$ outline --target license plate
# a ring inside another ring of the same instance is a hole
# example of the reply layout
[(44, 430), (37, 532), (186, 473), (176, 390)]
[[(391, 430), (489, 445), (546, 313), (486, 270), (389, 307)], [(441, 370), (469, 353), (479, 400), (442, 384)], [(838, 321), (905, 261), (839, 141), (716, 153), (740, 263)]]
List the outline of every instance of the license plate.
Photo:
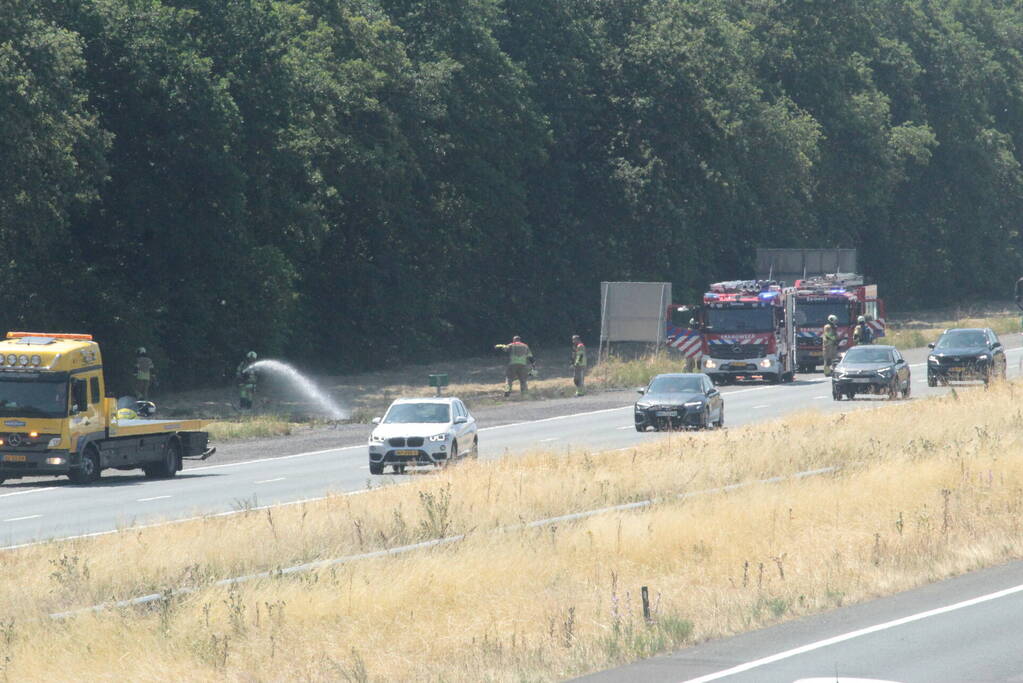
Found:
[(947, 368), (951, 372), (962, 372), (966, 369), (965, 368), (961, 366), (955, 366), (957, 367), (953, 367)]
[(851, 381), (855, 383), (868, 384), (872, 382), (873, 381), (869, 378), (853, 378)]
[(744, 370), (747, 368), (747, 364), (743, 363), (740, 363), (736, 364), (734, 363), (730, 365), (730, 368), (736, 370)]
[(418, 450), (410, 450), (406, 449), (404, 450), (396, 450), (394, 454), (401, 456), (414, 456), (418, 455)]
[(4, 461), (11, 462), (27, 462), (27, 456), (23, 455), (4, 455)]
[(661, 417), (677, 417), (677, 411), (656, 411), (656, 416)]

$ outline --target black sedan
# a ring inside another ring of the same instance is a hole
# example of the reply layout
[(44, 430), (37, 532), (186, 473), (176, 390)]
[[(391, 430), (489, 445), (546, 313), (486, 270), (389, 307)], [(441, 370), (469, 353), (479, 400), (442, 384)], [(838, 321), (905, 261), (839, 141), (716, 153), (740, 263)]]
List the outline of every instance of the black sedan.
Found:
[(894, 346), (862, 345), (849, 349), (832, 371), (832, 388), (834, 401), (840, 400), (844, 397), (851, 400), (856, 394), (879, 394), (895, 400), (900, 392), (903, 398), (908, 398), (911, 391), (911, 375), (909, 365)]
[(652, 426), (657, 431), (669, 429), (722, 427), (724, 423), (724, 400), (708, 375), (700, 373), (657, 374), (645, 389), (637, 389), (644, 396), (635, 403), (635, 426), (637, 431), (645, 431)]
[(1007, 365), (1005, 351), (995, 332), (989, 328), (960, 328), (946, 330), (936, 342), (928, 345), (934, 351), (928, 356), (927, 371), (928, 386), (934, 387), (940, 382), (982, 380), (986, 385), (994, 377), (1005, 378)]

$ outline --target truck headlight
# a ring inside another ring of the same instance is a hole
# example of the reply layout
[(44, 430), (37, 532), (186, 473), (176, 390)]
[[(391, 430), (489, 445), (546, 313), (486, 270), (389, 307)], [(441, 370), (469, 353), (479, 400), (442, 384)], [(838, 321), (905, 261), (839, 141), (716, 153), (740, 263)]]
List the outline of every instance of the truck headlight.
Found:
[(61, 465), (65, 463), (65, 458), (61, 457), (50, 457), (46, 459), (46, 464), (51, 465)]
[(434, 442), (441, 442), (446, 440), (448, 434), (444, 433), (443, 434), (439, 434), (429, 437), (429, 441)]
[(768, 368), (772, 365), (772, 361), (769, 359), (765, 358), (760, 361), (759, 365), (763, 368)]
[(713, 369), (717, 367), (717, 365), (714, 360), (708, 358), (707, 360), (706, 358), (704, 365), (706, 368)]
[(380, 444), (384, 442), (384, 437), (375, 434), (371, 434), (369, 438), (369, 443), (374, 444)]
[(47, 447), (50, 448), (58, 448), (61, 443), (61, 437), (56, 437), (49, 440)]

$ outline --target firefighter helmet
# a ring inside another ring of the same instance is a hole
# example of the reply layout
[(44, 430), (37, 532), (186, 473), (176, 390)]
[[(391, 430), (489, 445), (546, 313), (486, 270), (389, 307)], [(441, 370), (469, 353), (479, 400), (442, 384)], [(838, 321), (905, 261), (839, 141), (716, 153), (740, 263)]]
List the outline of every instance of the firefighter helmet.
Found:
[(857, 322), (862, 324), (866, 322), (865, 316), (861, 315), (857, 317)]
[(246, 358), (250, 361), (254, 361), (257, 359), (257, 355), (255, 351), (250, 351), (246, 354)]
[(827, 320), (828, 322), (833, 324), (838, 322), (838, 319), (836, 315), (832, 314), (828, 316)]

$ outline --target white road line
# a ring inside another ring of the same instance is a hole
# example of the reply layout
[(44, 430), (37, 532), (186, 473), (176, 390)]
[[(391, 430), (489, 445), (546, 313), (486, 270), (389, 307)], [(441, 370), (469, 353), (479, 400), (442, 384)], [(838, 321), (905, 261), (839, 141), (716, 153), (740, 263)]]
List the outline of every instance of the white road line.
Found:
[(63, 487), (47, 487), (43, 488), (37, 488), (17, 491), (8, 493), (0, 494), (0, 498), (12, 496), (22, 495), (46, 491), (51, 491), (58, 490)]
[(282, 481), (286, 479), (286, 477), (278, 477), (276, 478), (269, 479), (263, 480), (259, 480), (252, 483), (256, 484), (262, 484), (275, 482)]
[(552, 438), (548, 438), (539, 440), (539, 443), (542, 443), (551, 442), (559, 439), (559, 437), (550, 437)]
[(623, 426), (616, 428), (619, 430), (626, 430), (633, 429), (635, 425), (625, 425), (627, 426)]
[(814, 396), (813, 399), (826, 399), (827, 397), (827, 395), (821, 395), (817, 396)]
[(162, 496), (157, 496), (137, 499), (136, 502), (146, 502), (163, 499), (167, 499), (173, 497), (170, 495), (160, 495)]
[(762, 409), (770, 407), (770, 404), (761, 404), (763, 405), (754, 406), (753, 409)]
[(3, 522), (13, 522), (34, 519), (42, 517), (42, 515), (38, 514), (36, 515), (32, 515), (12, 518), (4, 519)]
[(724, 670), (688, 680), (684, 683), (704, 683), (717, 680), (836, 644), (932, 617), (948, 613), (1023, 592), (1023, 584), (942, 607), (929, 610), (818, 641), (746, 663)]

